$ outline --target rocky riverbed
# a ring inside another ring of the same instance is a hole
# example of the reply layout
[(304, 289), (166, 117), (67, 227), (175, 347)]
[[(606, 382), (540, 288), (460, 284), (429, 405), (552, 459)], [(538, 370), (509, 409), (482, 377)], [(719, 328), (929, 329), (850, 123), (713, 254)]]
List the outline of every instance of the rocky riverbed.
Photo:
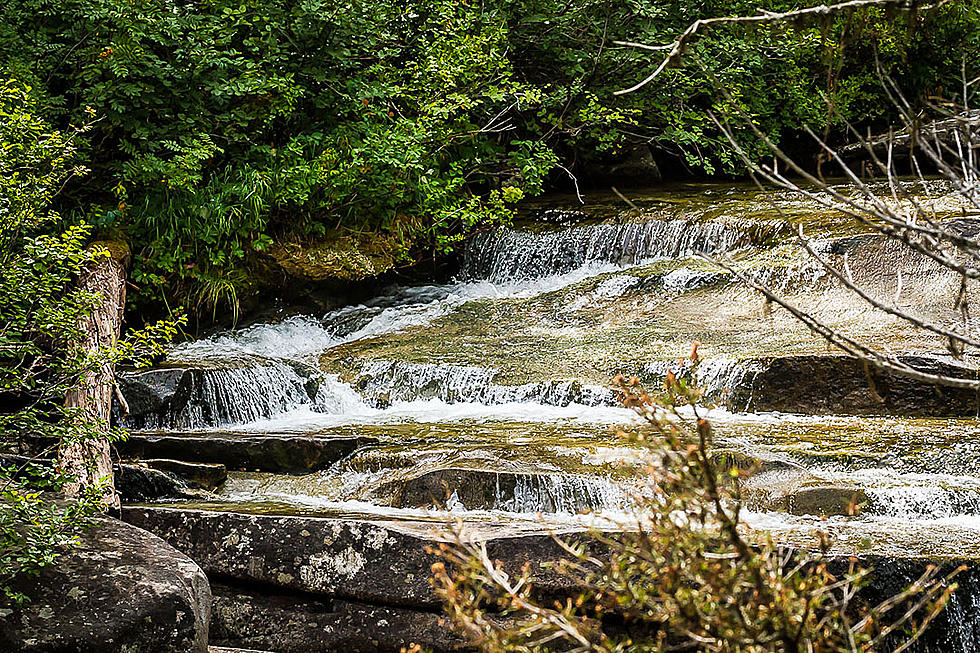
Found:
[[(274, 651), (397, 650), (413, 641), (441, 652), (465, 646), (439, 624), (439, 607), (429, 584), (430, 548), (451, 520), (461, 519), (508, 565), (533, 564), (540, 591), (559, 597), (575, 590), (543, 564), (563, 555), (550, 534), (578, 537), (591, 527), (611, 531), (629, 524), (645, 459), (644, 448), (616, 436), (615, 429), (643, 429), (635, 416), (617, 405), (609, 380), (622, 372), (656, 385), (697, 340), (704, 361), (696, 375), (712, 403), (718, 453), (757, 467), (745, 483), (748, 527), (796, 547), (813, 546), (817, 529), (831, 534), (833, 554), (870, 560), (882, 592), (934, 561), (969, 566), (946, 613), (914, 650), (965, 653), (979, 649), (980, 486), (976, 392), (948, 390), (873, 371), (831, 349), (789, 314), (770, 305), (700, 253), (723, 257), (736, 270), (758, 274), (790, 301), (829, 324), (920, 369), (976, 378), (976, 361), (950, 357), (944, 342), (870, 308), (822, 271), (794, 240), (800, 223), (810, 246), (840, 265), (871, 294), (942, 321), (959, 319), (950, 299), (960, 283), (954, 276), (837, 216), (779, 193), (738, 186), (689, 185), (635, 196), (633, 208), (610, 196), (579, 207), (571, 198), (555, 198), (528, 209), (515, 226), (478, 234), (468, 243), (455, 280), (449, 284), (389, 288), (365, 303), (314, 315), (294, 315), (177, 347), (159, 367), (119, 375), (130, 412), (117, 418), (135, 430), (118, 450), (131, 481), (122, 519), (157, 535), (198, 564), (211, 582), (210, 642), (218, 646)], [(936, 211), (970, 229), (975, 226), (940, 194)]]

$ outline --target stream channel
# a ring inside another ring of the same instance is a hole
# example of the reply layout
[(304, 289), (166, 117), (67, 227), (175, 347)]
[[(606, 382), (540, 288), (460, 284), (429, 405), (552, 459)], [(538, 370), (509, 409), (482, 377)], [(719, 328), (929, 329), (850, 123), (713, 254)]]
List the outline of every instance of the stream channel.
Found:
[[(980, 560), (980, 472), (976, 398), (885, 377), (869, 389), (869, 373), (697, 253), (724, 257), (739, 269), (757, 274), (789, 300), (856, 339), (923, 365), (976, 374), (971, 362), (950, 359), (944, 343), (866, 305), (826, 274), (794, 240), (797, 224), (817, 251), (847, 270), (862, 287), (911, 311), (952, 323), (956, 278), (831, 211), (783, 193), (736, 185), (689, 185), (630, 195), (635, 208), (612, 196), (548, 198), (523, 211), (513, 226), (479, 233), (468, 241), (451, 284), (389, 287), (366, 302), (318, 315), (297, 315), (177, 346), (160, 367), (120, 375), (132, 413), (124, 419), (137, 443), (180, 438), (255, 442), (300, 439), (354, 443), (333, 457), (298, 471), (286, 464), (256, 464), (252, 458), (228, 465), (227, 480), (213, 491), (187, 499), (144, 504), (169, 509), (364, 521), (414, 529), (436, 529), (457, 517), (493, 535), (572, 530), (629, 521), (643, 468), (644, 451), (614, 432), (644, 427), (632, 413), (619, 406), (609, 383), (615, 374), (636, 375), (652, 386), (699, 341), (699, 381), (717, 407), (709, 410), (719, 449), (761, 465), (746, 482), (746, 527), (770, 531), (777, 540), (806, 545), (818, 529), (830, 533), (834, 552), (900, 560)], [(970, 572), (949, 608), (946, 629), (920, 650), (979, 651), (979, 585)], [(955, 201), (939, 192), (934, 201), (939, 215), (957, 216)]]

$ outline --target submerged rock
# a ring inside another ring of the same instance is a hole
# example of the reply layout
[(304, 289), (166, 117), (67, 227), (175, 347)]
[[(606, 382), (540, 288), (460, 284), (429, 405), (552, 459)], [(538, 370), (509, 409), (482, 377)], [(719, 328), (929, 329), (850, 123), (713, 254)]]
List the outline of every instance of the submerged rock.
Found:
[(859, 516), (870, 501), (868, 495), (864, 489), (846, 485), (819, 484), (794, 487), (782, 487), (778, 485), (766, 486), (749, 489), (746, 493), (750, 505), (756, 510), (778, 511), (800, 516), (809, 515), (820, 517), (843, 516)]
[(294, 434), (233, 435), (223, 434), (177, 434), (162, 435), (131, 434), (127, 440), (116, 445), (124, 455), (140, 458), (164, 458), (182, 461), (220, 464), (229, 469), (301, 474), (322, 469), (347, 456), (357, 449), (377, 441), (371, 438), (351, 437), (319, 437)]
[(81, 651), (116, 653), (120, 651), (206, 653), (211, 596), (207, 578), (196, 564), (155, 535), (114, 519), (100, 518), (95, 523), (97, 527), (83, 532), (77, 546), (66, 552), (36, 577), (20, 577), (13, 582), (14, 589), (27, 595), (31, 600), (23, 606), (0, 605), (0, 650), (28, 653)]

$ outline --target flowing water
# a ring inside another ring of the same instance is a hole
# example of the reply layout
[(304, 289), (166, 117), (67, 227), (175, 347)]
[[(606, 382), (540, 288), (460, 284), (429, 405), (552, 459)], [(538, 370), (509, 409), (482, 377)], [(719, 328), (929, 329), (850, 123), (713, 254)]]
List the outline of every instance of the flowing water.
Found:
[[(778, 193), (760, 193), (744, 187), (689, 186), (636, 198), (637, 209), (605, 199), (575, 209), (570, 199), (555, 199), (511, 226), (478, 234), (467, 245), (456, 281), (443, 285), (389, 288), (370, 301), (319, 315), (297, 316), (184, 345), (172, 351), (167, 364), (196, 371), (183, 386), (188, 401), (134, 425), (151, 430), (179, 429), (329, 436), (366, 435), (378, 440), (328, 468), (302, 477), (234, 471), (212, 503), (223, 508), (432, 520), (463, 516), (482, 522), (582, 523), (629, 518), (647, 453), (617, 436), (614, 428), (642, 428), (634, 414), (618, 406), (609, 381), (617, 373), (635, 374), (654, 384), (698, 343), (705, 361), (696, 374), (712, 401), (740, 394), (740, 404), (710, 410), (721, 448), (765, 464), (752, 482), (747, 522), (791, 542), (808, 542), (817, 529), (830, 532), (841, 552), (937, 558), (980, 557), (980, 451), (975, 417), (941, 418), (867, 415), (750, 412), (763, 395), (755, 380), (773, 356), (828, 356), (828, 346), (783, 311), (776, 311), (700, 254), (722, 256), (743, 270), (759, 274), (796, 304), (850, 335), (890, 352), (939, 356), (945, 344), (871, 309), (833, 282), (794, 242), (786, 218), (805, 224), (805, 238), (829, 256), (841, 253), (854, 278), (897, 305), (942, 320), (957, 320), (949, 301), (959, 282), (892, 247), (855, 238), (860, 229), (834, 214)], [(961, 625), (948, 650), (970, 651), (980, 623), (968, 596), (949, 609)], [(848, 516), (839, 503), (850, 493), (860, 493), (860, 513)], [(816, 497), (823, 503), (806, 504), (801, 497)]]

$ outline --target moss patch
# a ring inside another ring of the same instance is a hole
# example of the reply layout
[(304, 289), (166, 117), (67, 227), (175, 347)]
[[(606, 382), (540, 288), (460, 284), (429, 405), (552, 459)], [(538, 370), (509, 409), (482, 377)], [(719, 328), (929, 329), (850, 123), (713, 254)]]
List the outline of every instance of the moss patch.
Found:
[(394, 268), (396, 248), (393, 239), (377, 234), (351, 236), (332, 233), (322, 240), (311, 244), (287, 243), (274, 246), (267, 252), (285, 272), (291, 276), (305, 281), (320, 281), (333, 280), (354, 281), (375, 277)]

